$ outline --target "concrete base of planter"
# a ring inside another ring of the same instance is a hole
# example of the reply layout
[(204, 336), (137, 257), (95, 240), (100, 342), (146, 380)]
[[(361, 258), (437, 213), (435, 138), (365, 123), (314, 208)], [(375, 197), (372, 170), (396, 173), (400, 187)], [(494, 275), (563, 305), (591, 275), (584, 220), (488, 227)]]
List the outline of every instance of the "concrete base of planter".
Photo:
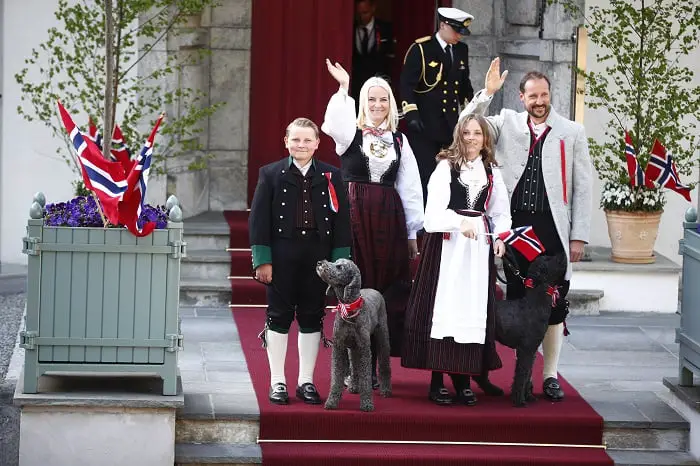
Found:
[(71, 466), (81, 464), (92, 464), (104, 466), (172, 466), (174, 462), (175, 424), (176, 409), (184, 407), (184, 397), (179, 376), (178, 381), (178, 396), (161, 396), (159, 379), (130, 378), (122, 375), (118, 378), (108, 377), (63, 377), (43, 376), (40, 381), (39, 394), (24, 394), (20, 376), (15, 392), (14, 403), (21, 408), (19, 466), (26, 466)]

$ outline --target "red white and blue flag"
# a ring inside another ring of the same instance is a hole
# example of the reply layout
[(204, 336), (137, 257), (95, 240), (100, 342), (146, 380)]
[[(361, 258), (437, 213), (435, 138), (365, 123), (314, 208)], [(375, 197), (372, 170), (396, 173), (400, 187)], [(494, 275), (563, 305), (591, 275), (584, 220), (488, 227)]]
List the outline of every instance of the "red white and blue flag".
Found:
[(645, 185), (645, 178), (644, 173), (638, 160), (636, 154), (631, 138), (627, 130), (625, 133), (625, 154), (630, 182), (631, 187), (637, 187)]
[(61, 118), (64, 126), (69, 135), (77, 154), (77, 159), (80, 165), (85, 186), (96, 194), (102, 206), (103, 212), (108, 221), (116, 226), (119, 222), (119, 203), (122, 199), (127, 189), (127, 180), (121, 164), (106, 160), (97, 146), (89, 137), (84, 137), (82, 131), (77, 126), (59, 100), (58, 105)]
[(532, 226), (524, 226), (520, 227), (517, 227), (511, 230), (500, 233), (497, 235), (505, 244), (510, 245), (524, 256), (528, 261), (532, 261), (540, 254), (544, 253), (545, 249), (541, 242), (533, 230)]
[(112, 139), (111, 156), (112, 160), (118, 161), (123, 167), (126, 174), (130, 173), (136, 161), (131, 160), (131, 155), (125, 143), (123, 135), (119, 125), (115, 125)]
[(132, 234), (139, 237), (146, 236), (154, 230), (156, 225), (155, 222), (148, 222), (144, 225), (140, 225), (139, 218), (145, 204), (147, 185), (152, 161), (153, 145), (158, 128), (164, 116), (162, 113), (156, 122), (148, 139), (146, 140), (142, 149), (127, 177), (127, 181), (128, 187), (122, 203), (120, 219), (122, 224), (126, 226)]
[(650, 158), (645, 171), (647, 187), (653, 187), (652, 182), (681, 194), (686, 200), (691, 201), (690, 192), (690, 188), (681, 183), (676, 167), (671, 154), (666, 149), (658, 140), (655, 140), (650, 153)]
[(102, 149), (102, 137), (97, 127), (91, 118), (89, 116), (88, 127), (88, 131), (87, 135), (89, 139), (93, 141), (98, 147), (98, 148)]
[(328, 182), (329, 200), (330, 210), (336, 213), (339, 211), (339, 205), (336, 192), (333, 184), (331, 180), (332, 174), (331, 172), (327, 172), (323, 174), (327, 178)]

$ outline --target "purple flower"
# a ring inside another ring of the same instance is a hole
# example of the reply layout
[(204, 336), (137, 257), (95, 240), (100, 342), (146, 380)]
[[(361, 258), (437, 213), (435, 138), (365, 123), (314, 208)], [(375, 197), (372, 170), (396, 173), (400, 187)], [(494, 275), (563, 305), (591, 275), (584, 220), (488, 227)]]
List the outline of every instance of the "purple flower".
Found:
[[(48, 226), (91, 227), (102, 227), (103, 223), (98, 208), (97, 204), (93, 196), (78, 196), (67, 202), (48, 204), (46, 205), (44, 217), (44, 224)], [(167, 227), (167, 211), (165, 206), (153, 206), (145, 204), (139, 219), (139, 226), (147, 222), (156, 222), (156, 229), (163, 229)], [(109, 228), (116, 225), (108, 224)]]

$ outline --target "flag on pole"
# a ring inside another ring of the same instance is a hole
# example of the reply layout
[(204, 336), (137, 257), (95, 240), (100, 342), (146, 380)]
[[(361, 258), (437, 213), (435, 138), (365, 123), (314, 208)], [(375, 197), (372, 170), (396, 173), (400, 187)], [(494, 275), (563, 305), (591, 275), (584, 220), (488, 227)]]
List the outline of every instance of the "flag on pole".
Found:
[(524, 256), (529, 261), (533, 261), (537, 256), (545, 251), (544, 247), (531, 226), (524, 226), (520, 227), (517, 227), (511, 230), (500, 233), (497, 235), (505, 244), (510, 245)]
[(630, 183), (631, 187), (637, 187), (645, 185), (645, 178), (644, 173), (638, 160), (636, 154), (629, 132), (625, 131), (625, 153), (629, 177), (630, 177)]
[(648, 187), (653, 187), (652, 181), (661, 187), (665, 187), (678, 193), (690, 202), (691, 200), (689, 187), (681, 183), (676, 167), (671, 154), (666, 149), (658, 140), (655, 140), (650, 153), (650, 158), (646, 168), (646, 183)]
[(145, 142), (143, 147), (140, 153), (127, 177), (127, 189), (120, 210), (120, 217), (121, 223), (127, 227), (132, 234), (139, 237), (146, 236), (152, 232), (155, 227), (155, 222), (148, 222), (144, 225), (140, 225), (139, 218), (145, 203), (148, 178), (152, 161), (153, 146), (155, 137), (159, 126), (165, 114), (161, 114), (156, 123), (149, 137)]
[(90, 137), (83, 137), (83, 133), (75, 124), (73, 120), (59, 100), (58, 107), (63, 124), (77, 153), (77, 159), (80, 165), (85, 186), (96, 194), (102, 206), (103, 213), (109, 222), (116, 225), (119, 223), (119, 203), (122, 199), (127, 188), (127, 180), (122, 166), (118, 163), (106, 160), (99, 149)]

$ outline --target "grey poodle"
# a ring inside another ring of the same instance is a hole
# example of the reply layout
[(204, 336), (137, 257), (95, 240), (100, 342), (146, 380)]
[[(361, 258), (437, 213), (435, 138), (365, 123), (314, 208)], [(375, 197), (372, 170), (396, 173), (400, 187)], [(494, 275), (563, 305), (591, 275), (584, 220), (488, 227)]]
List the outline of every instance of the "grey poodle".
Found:
[[(516, 364), (512, 387), (511, 399), (514, 405), (520, 407), (525, 406), (528, 402), (535, 401), (532, 391), (532, 369), (538, 348), (544, 339), (553, 305), (558, 296), (552, 284), (562, 283), (567, 267), (567, 260), (564, 252), (553, 256), (538, 256), (529, 267), (527, 278), (522, 278), (527, 290), (523, 299), (496, 301), (496, 340), (502, 344), (516, 350)], [(508, 259), (504, 258), (505, 266), (515, 267), (512, 260), (508, 266)], [(520, 276), (519, 271), (513, 267), (515, 275)]]
[(318, 275), (333, 291), (338, 299), (339, 305), (334, 322), (330, 393), (325, 404), (325, 409), (336, 409), (341, 398), (344, 387), (344, 378), (352, 371), (349, 392), (359, 390), (360, 398), (360, 410), (365, 411), (374, 411), (371, 375), (371, 358), (370, 339), (376, 341), (381, 396), (387, 397), (391, 396), (391, 377), (389, 335), (385, 302), (383, 296), (375, 289), (360, 289), (361, 283), (360, 271), (353, 261), (346, 259), (339, 259), (334, 262), (322, 261), (318, 262), (316, 270)]

